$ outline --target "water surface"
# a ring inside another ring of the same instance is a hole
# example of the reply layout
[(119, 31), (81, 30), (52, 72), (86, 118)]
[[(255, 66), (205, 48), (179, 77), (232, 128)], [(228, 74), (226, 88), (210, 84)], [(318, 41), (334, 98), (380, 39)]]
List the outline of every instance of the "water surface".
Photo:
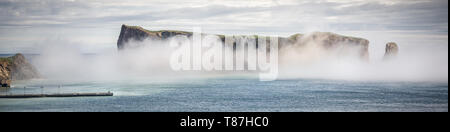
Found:
[(112, 81), (72, 81), (38, 80), (23, 82), (17, 82), (14, 87), (8, 90), (3, 89), (0, 94), (48, 93), (85, 92), (114, 92), (115, 96), (109, 97), (50, 98), (14, 99), (0, 99), (0, 111), (86, 111), (93, 112), (102, 111), (163, 112), (244, 112), (252, 111), (259, 112), (292, 112), (315, 111), (425, 111), (433, 112), (438, 111), (448, 112), (448, 83), (414, 82), (375, 82), (353, 81), (321, 80), (310, 79), (306, 80), (281, 80), (269, 82), (261, 82), (256, 79), (230, 78), (215, 78), (213, 79), (188, 79), (181, 81), (130, 80)]

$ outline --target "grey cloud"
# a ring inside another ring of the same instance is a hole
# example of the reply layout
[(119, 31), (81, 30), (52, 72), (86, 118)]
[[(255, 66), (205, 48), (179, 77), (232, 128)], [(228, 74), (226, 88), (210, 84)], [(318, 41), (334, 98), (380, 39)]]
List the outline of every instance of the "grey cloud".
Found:
[[(336, 9), (344, 3), (328, 2), (309, 2), (293, 5), (279, 5), (272, 7), (234, 7), (222, 5), (211, 5), (200, 7), (170, 8), (166, 9), (152, 9), (158, 6), (151, 6), (152, 10), (133, 14), (103, 16), (99, 17), (91, 15), (112, 8), (116, 10), (137, 10), (132, 6), (101, 6), (96, 8), (92, 8), (89, 3), (77, 1), (73, 2), (53, 0), (46, 0), (42, 1), (32, 0), (22, 0), (20, 1), (4, 1), (0, 2), (1, 11), (0, 18), (5, 21), (0, 22), (0, 26), (10, 26), (14, 25), (21, 26), (33, 26), (33, 22), (24, 25), (23, 21), (52, 21), (56, 23), (35, 23), (35, 26), (63, 25), (68, 26), (76, 24), (85, 25), (92, 25), (104, 23), (119, 23), (123, 21), (146, 21), (171, 20), (185, 19), (194, 22), (215, 17), (224, 17), (221, 21), (228, 19), (234, 19), (228, 15), (238, 15), (247, 13), (264, 12), (268, 12), (272, 13), (274, 18), (283, 18), (284, 23), (291, 23), (285, 26), (299, 26), (295, 24), (303, 24), (296, 21), (298, 19), (302, 19), (302, 17), (315, 17), (319, 19), (322, 17), (334, 17), (341, 18), (338, 23), (332, 21), (328, 22), (331, 26), (335, 25), (344, 26), (348, 25), (353, 26), (345, 29), (353, 29), (370, 25), (385, 25), (386, 28), (401, 29), (409, 29), (413, 30), (431, 28), (446, 28), (443, 24), (448, 22), (448, 0), (434, 0), (424, 3), (407, 3), (403, 4), (387, 5), (375, 2), (368, 2), (364, 4), (356, 5), (340, 9)], [(72, 12), (78, 13), (77, 15), (69, 14)], [(270, 22), (276, 20), (266, 20)], [(268, 26), (277, 26), (275, 25), (265, 25)], [(139, 9), (145, 9), (145, 6)], [(242, 24), (247, 21), (241, 21)]]
[[(15, 28), (39, 28), (45, 30), (51, 30), (55, 28), (74, 28), (89, 28), (102, 27), (118, 29), (121, 24), (133, 24), (149, 26), (163, 26), (167, 27), (178, 26), (192, 26), (200, 24), (204, 27), (219, 33), (248, 33), (273, 32), (286, 34), (303, 32), (312, 26), (326, 26), (322, 31), (334, 30), (339, 31), (373, 31), (382, 30), (421, 31), (431, 34), (448, 35), (448, 0), (441, 0), (401, 1), (394, 5), (385, 4), (375, 1), (361, 1), (357, 4), (353, 4), (338, 2), (332, 2), (324, 0), (312, 0), (300, 1), (290, 4), (283, 4), (279, 1), (275, 0), (272, 6), (231, 5), (213, 1), (215, 4), (189, 2), (197, 7), (191, 7), (184, 4), (182, 0), (164, 1), (144, 1), (142, 5), (130, 4), (122, 5), (120, 0), (113, 4), (108, 4), (109, 0), (105, 1), (99, 0), (74, 1), (60, 0), (0, 0), (0, 35), (4, 34)], [(329, 20), (330, 16), (336, 19)]]
[(2, 0), (0, 3), (0, 19), (3, 19), (0, 22), (0, 26), (4, 27), (17, 26), (36, 26), (57, 25), (60, 23), (68, 22), (74, 18), (79, 17), (80, 13), (86, 13), (90, 8), (87, 4), (79, 2), (74, 2), (58, 0), (5, 0), (7, 1)]
[[(433, 0), (433, 1), (422, 3), (413, 3), (390, 5), (385, 5), (378, 3), (373, 2), (351, 7), (345, 8), (341, 10), (333, 10), (334, 13), (328, 13), (338, 16), (349, 16), (354, 18), (360, 21), (371, 24), (385, 24), (387, 28), (390, 28), (394, 30), (423, 30), (437, 28), (443, 28), (442, 25), (448, 23), (448, 0)], [(363, 21), (365, 20), (372, 20), (370, 21)]]

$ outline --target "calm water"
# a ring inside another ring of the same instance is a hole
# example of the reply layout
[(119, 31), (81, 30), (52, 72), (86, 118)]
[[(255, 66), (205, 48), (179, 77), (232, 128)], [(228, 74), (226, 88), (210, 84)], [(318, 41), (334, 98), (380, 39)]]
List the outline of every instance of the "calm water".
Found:
[[(82, 92), (103, 92), (112, 91), (116, 95), (111, 97), (52, 98), (14, 99), (0, 99), (0, 111), (132, 111), (169, 112), (196, 112), (211, 111), (215, 112), (230, 111), (244, 112), (249, 111), (265, 112), (318, 111), (443, 111), (448, 112), (448, 83), (389, 82), (336, 81), (332, 80), (282, 80), (270, 82), (263, 82), (253, 79), (243, 79), (217, 78), (215, 79), (197, 79), (185, 80), (181, 82), (138, 80), (106, 81), (93, 82), (81, 81), (73, 82), (49, 80), (37, 80), (25, 82), (17, 82), (13, 88), (9, 90), (3, 89), (0, 94), (47, 93)], [(44, 89), (39, 87), (44, 85)]]

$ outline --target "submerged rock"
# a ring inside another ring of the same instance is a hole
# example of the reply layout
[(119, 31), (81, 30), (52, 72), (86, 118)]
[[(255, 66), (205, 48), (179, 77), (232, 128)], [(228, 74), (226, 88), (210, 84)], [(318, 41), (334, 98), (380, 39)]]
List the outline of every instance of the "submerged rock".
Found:
[(41, 77), (40, 76), (36, 69), (28, 62), (22, 54), (16, 54), (15, 56), (4, 58), (0, 58), (0, 83), (1, 87), (10, 87), (13, 80), (27, 80), (37, 78)]

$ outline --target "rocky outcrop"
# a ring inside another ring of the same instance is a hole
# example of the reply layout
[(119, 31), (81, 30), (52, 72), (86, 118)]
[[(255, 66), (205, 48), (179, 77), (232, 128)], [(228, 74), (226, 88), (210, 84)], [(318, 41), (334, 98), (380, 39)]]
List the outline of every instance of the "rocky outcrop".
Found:
[(10, 64), (12, 63), (9, 62), (9, 58), (4, 58), (0, 60), (0, 87), (10, 87), (11, 85), (11, 77), (10, 72), (11, 74), (11, 68)]
[(386, 44), (384, 59), (387, 60), (394, 58), (398, 55), (399, 51), (399, 46), (394, 42), (390, 42)]
[[(343, 47), (358, 47), (351, 50), (356, 50), (360, 57), (364, 59), (369, 59), (369, 53), (368, 49), (369, 45), (369, 41), (365, 39), (340, 35), (332, 33), (324, 32), (317, 32), (309, 35), (297, 34), (291, 36), (287, 38), (279, 38), (279, 43), (280, 49), (287, 47), (291, 45), (301, 46), (309, 43), (313, 43), (317, 44), (325, 49), (337, 49)], [(165, 30), (161, 31), (150, 31), (137, 26), (132, 26), (122, 25), (120, 35), (117, 44), (119, 50), (135, 47), (137, 46), (127, 43), (131, 41), (143, 41), (144, 39), (159, 40), (165, 40), (171, 37), (178, 35), (185, 35), (189, 37), (193, 34), (192, 32), (176, 31)], [(224, 35), (218, 35), (224, 42), (225, 39)]]
[(36, 69), (28, 62), (22, 54), (16, 54), (15, 56), (4, 58), (0, 58), (0, 85), (3, 87), (10, 87), (13, 80), (27, 80), (37, 78), (41, 77), (40, 76)]

